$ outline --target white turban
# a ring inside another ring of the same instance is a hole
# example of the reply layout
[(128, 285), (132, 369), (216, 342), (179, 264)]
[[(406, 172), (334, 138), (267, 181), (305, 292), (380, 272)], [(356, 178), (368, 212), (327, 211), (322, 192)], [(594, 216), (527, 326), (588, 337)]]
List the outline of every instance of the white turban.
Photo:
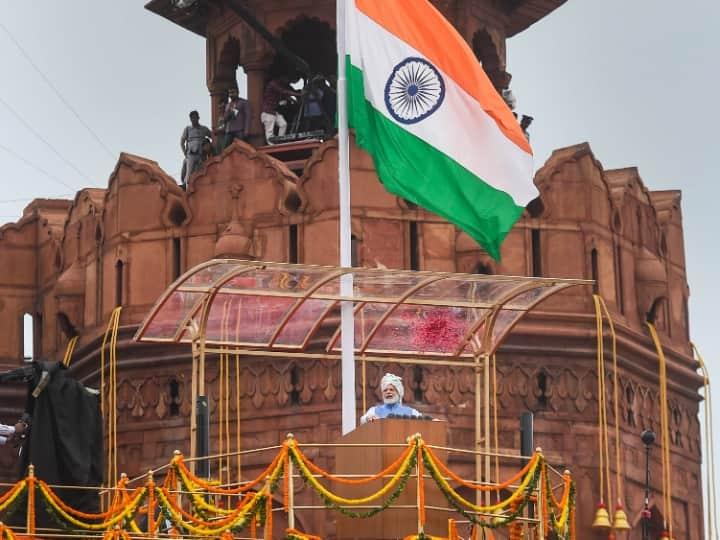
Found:
[(394, 386), (397, 392), (399, 397), (399, 401), (402, 401), (404, 394), (404, 389), (401, 377), (390, 373), (386, 373), (381, 380), (381, 391), (390, 385)]

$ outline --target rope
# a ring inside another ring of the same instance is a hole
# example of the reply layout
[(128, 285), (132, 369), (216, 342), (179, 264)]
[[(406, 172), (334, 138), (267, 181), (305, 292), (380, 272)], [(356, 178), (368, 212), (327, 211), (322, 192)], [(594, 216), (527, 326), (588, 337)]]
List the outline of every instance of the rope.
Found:
[[(106, 431), (107, 435), (107, 458), (106, 481), (108, 486), (117, 484), (117, 405), (116, 354), (117, 336), (122, 306), (118, 306), (112, 311), (101, 347), (101, 365), (100, 369), (101, 377), (101, 413), (104, 419), (107, 419)], [(105, 348), (110, 336), (110, 345), (108, 369), (108, 381), (106, 389), (105, 373), (106, 369)], [(109, 492), (108, 494), (107, 504), (109, 504)]]
[[(235, 358), (235, 390), (236, 394), (235, 398), (236, 402), (236, 439), (237, 461), (237, 481), (239, 484), (242, 480), (241, 465), (241, 404), (240, 395), (241, 391), (240, 380), (240, 356), (239, 351), (236, 351)], [(235, 332), (235, 341), (239, 343), (240, 325), (242, 311), (241, 298), (238, 303)]]
[(597, 297), (605, 315), (611, 333), (612, 345), (613, 381), (614, 414), (615, 426), (615, 441), (616, 463), (616, 479), (617, 501), (619, 505), (622, 505), (622, 468), (619, 425), (620, 421), (619, 416), (619, 392), (617, 360), (616, 334), (614, 328), (614, 324), (609, 312), (604, 301), (600, 296), (593, 295)]
[[(496, 484), (500, 484), (499, 448), (498, 419), (497, 387), (496, 366), (496, 355), (494, 354), (490, 357), (491, 363), (492, 385), (493, 404), (492, 402), (493, 414), (493, 433), (495, 453), (496, 453), (495, 460), (495, 468)], [(499, 491), (496, 494), (497, 502), (499, 502), (501, 495)]]
[(649, 322), (645, 322), (648, 328), (653, 342), (657, 350), (659, 365), (660, 404), (661, 414), (661, 443), (662, 463), (663, 497), (663, 511), (665, 518), (665, 528), (672, 538), (672, 518), (670, 464), (669, 433), (668, 418), (667, 384), (666, 359), (658, 336), (655, 327)]
[(708, 532), (711, 536), (713, 532), (716, 539), (720, 538), (718, 534), (717, 505), (716, 507), (715, 473), (713, 443), (713, 430), (711, 394), (710, 382), (708, 372), (704, 361), (697, 347), (691, 341), (691, 346), (697, 359), (703, 375), (704, 398), (704, 434), (705, 450), (704, 454), (707, 458), (706, 491), (708, 495), (708, 502), (710, 507), (708, 511)]
[(608, 500), (611, 498), (609, 472), (609, 446), (607, 443), (607, 433), (605, 389), (604, 350), (604, 343), (602, 315), (599, 296), (593, 294), (593, 299), (595, 307), (596, 321), (597, 351), (598, 402), (599, 455), (600, 504), (604, 503), (604, 486), (607, 475)]
[(63, 366), (69, 367), (72, 355), (79, 336), (73, 336), (68, 343), (65, 354), (63, 360)]
[[(225, 386), (224, 382), (228, 375), (227, 370), (227, 349), (223, 346), (219, 355), (218, 397), (218, 411), (219, 415), (218, 422), (218, 454), (223, 455), (230, 453), (229, 442), (225, 436), (225, 432), (224, 428), (226, 419), (226, 413), (225, 402), (226, 398), (224, 390)], [(227, 342), (229, 335), (228, 330), (229, 300), (224, 300), (222, 308), (221, 331), (221, 341)], [(220, 483), (224, 484), (224, 475), (225, 471), (223, 470), (224, 458), (220, 456), (218, 476)], [(230, 482), (229, 475), (226, 481)]]

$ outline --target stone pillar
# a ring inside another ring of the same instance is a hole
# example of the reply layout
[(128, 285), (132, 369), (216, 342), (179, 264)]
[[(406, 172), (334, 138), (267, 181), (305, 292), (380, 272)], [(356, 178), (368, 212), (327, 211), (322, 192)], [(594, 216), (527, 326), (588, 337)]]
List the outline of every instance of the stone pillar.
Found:
[(218, 151), (223, 148), (224, 130), (219, 130), (218, 125), (224, 113), (224, 107), (227, 100), (227, 93), (232, 83), (217, 83), (210, 88), (211, 108), (211, 125), (209, 126), (213, 134), (215, 141), (215, 149)]
[(265, 144), (264, 131), (260, 119), (260, 115), (262, 111), (263, 95), (265, 83), (265, 73), (269, 63), (259, 61), (250, 63), (244, 66), (247, 79), (247, 98), (250, 103), (252, 112), (252, 118), (249, 136), (250, 143), (255, 146), (261, 146)]

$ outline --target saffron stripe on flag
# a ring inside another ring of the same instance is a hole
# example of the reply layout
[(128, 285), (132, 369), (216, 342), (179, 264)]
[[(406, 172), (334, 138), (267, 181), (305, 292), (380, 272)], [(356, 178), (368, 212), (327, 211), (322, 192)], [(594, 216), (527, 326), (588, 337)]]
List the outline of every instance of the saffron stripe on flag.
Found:
[[(354, 0), (357, 10), (428, 59), (433, 65), (452, 79), (481, 105), (488, 115), (492, 117), (503, 134), (525, 152), (532, 153), (531, 148), (518, 125), (517, 121), (493, 86), (471, 49), (457, 31), (430, 2), (403, 0)], [(398, 3), (406, 6), (409, 1), (412, 5), (412, 9), (398, 9)]]
[[(532, 182), (533, 170), (532, 156), (520, 148), (500, 131), (496, 123), (473, 97), (469, 95), (451, 79), (445, 77), (445, 96), (443, 104), (437, 111), (420, 122), (409, 124), (400, 124), (392, 118), (385, 104), (385, 86), (388, 77), (397, 63), (409, 57), (418, 57), (420, 53), (363, 14), (356, 13), (353, 26), (355, 32), (350, 40), (348, 53), (354, 66), (362, 70), (364, 75), (364, 95), (373, 106), (390, 121), (417, 136), (436, 149), (450, 156), (453, 160), (491, 185), (508, 193), (518, 205), (525, 205), (537, 196), (537, 190)], [(513, 120), (517, 129), (521, 132), (517, 122)]]

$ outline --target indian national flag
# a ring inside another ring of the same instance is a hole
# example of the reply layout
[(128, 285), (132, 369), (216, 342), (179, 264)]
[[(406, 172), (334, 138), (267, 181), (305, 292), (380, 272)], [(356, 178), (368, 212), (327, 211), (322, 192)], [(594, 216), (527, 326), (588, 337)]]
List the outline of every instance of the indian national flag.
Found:
[(533, 182), (532, 151), (512, 113), (492, 85), (469, 46), (445, 18), (426, 0), (350, 0), (347, 7), (347, 52), (348, 124), (355, 129), (357, 143), (372, 155), (378, 174), (386, 189), (447, 219), (469, 234), (495, 259), (499, 260), (500, 245), (528, 202), (538, 195)]

